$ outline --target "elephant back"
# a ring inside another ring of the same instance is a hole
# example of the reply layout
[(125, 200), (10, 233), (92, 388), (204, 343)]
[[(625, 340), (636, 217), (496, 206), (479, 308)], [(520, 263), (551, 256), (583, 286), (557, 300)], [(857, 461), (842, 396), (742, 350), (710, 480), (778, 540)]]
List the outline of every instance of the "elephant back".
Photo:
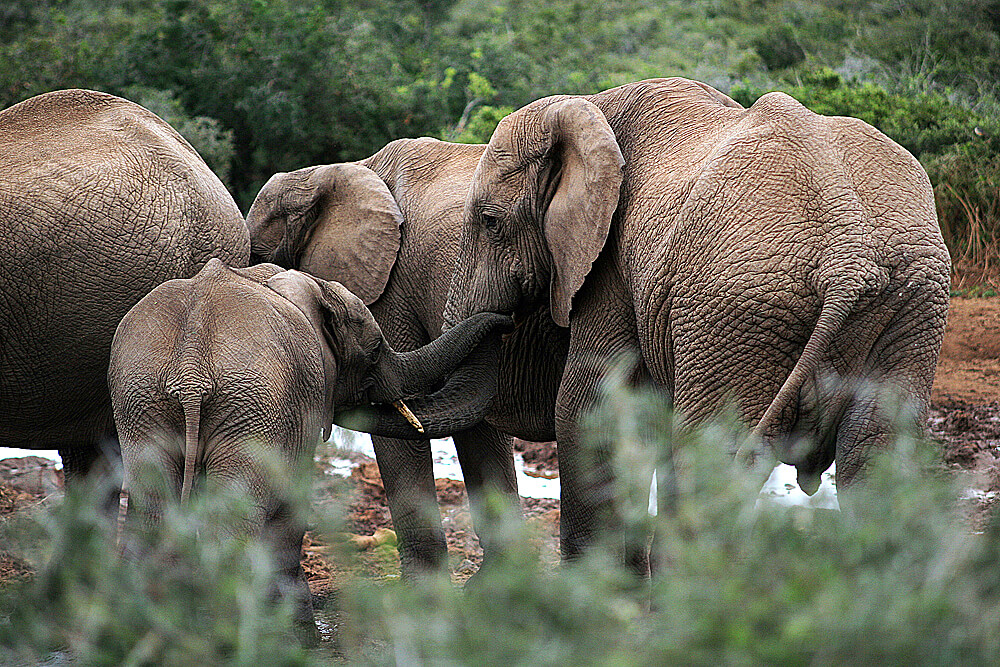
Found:
[(190, 277), (214, 255), (233, 266), (246, 266), (250, 240), (238, 208), (224, 186), (188, 142), (150, 111), (119, 97), (88, 90), (65, 90), (40, 95), (0, 112), (0, 266), (0, 291), (4, 295), (0, 342), (3, 370), (0, 392), (0, 442), (42, 447), (61, 441), (91, 441), (113, 431), (106, 377), (108, 354), (116, 326), (127, 310), (155, 286), (171, 278)]

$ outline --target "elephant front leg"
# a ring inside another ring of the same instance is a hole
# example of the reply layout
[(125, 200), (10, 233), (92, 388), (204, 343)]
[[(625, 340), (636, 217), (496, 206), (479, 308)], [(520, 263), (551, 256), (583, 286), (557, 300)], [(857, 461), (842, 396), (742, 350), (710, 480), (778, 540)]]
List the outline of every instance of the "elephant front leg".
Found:
[(502, 557), (506, 537), (503, 533), (514, 523), (518, 524), (523, 520), (513, 461), (512, 439), (489, 425), (482, 423), (470, 429), (454, 435), (454, 440), (464, 479), (476, 531), (483, 549), (483, 567), (487, 567)]
[(428, 570), (443, 570), (447, 565), (447, 547), (437, 502), (429, 440), (411, 441), (371, 436), (394, 527), (398, 535), (401, 567), (404, 576), (412, 576)]
[[(626, 522), (622, 509), (623, 490), (617, 475), (616, 448), (623, 446), (646, 447), (646, 442), (620, 442), (622, 434), (613, 425), (620, 416), (613, 401), (603, 401), (603, 384), (612, 369), (624, 367), (630, 347), (626, 342), (615, 343), (606, 339), (608, 345), (594, 346), (574, 354), (572, 346), (556, 406), (556, 428), (559, 447), (559, 466), (561, 485), (561, 549), (564, 560), (572, 560), (579, 557), (600, 539), (606, 539), (621, 564), (643, 579), (649, 575), (649, 535), (645, 522)], [(647, 503), (652, 470), (650, 465), (649, 474), (630, 470), (638, 478), (628, 481), (634, 488), (644, 488)], [(630, 371), (630, 381), (634, 380), (635, 371)], [(652, 461), (652, 449), (648, 453)]]
[(90, 440), (63, 444), (58, 449), (63, 465), (64, 482), (69, 486), (83, 485), (85, 478), (97, 486), (101, 493), (100, 503), (103, 513), (109, 517), (117, 517), (119, 492), (121, 485), (120, 475), (121, 457), (120, 445), (116, 434), (112, 432), (97, 441)]

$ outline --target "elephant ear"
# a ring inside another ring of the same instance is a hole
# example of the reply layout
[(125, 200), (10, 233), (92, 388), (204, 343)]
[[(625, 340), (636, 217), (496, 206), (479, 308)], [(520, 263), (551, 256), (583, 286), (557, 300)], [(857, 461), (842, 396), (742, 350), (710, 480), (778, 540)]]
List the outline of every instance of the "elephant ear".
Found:
[(560, 326), (568, 326), (573, 297), (580, 288), (603, 247), (608, 235), (612, 217), (617, 207), (623, 175), (624, 160), (615, 136), (602, 111), (595, 105), (580, 98), (570, 98), (551, 104), (542, 111), (542, 124), (551, 141), (548, 153), (550, 164), (546, 189), (552, 193), (544, 217), (543, 227), (545, 239), (553, 259), (553, 269), (550, 288), (550, 307), (553, 320)]
[(341, 283), (368, 305), (374, 302), (384, 290), (400, 246), (403, 215), (384, 182), (371, 169), (355, 164), (346, 163), (311, 167), (273, 177), (257, 197), (248, 216), (248, 225), (252, 231), (260, 230), (259, 238), (274, 237), (274, 219), (284, 219), (284, 231), (277, 248), (269, 249), (271, 261)]

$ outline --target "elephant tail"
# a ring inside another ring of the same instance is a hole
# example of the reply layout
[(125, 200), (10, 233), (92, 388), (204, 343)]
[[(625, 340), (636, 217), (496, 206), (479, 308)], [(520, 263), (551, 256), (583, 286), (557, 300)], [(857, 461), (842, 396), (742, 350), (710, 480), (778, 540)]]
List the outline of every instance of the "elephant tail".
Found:
[(790, 373), (747, 440), (737, 451), (738, 460), (748, 460), (756, 443), (762, 441), (769, 430), (785, 408), (791, 401), (796, 400), (799, 392), (805, 381), (816, 372), (821, 362), (823, 355), (829, 348), (835, 337), (839, 333), (858, 299), (860, 290), (854, 289), (830, 290), (825, 298), (815, 326), (801, 354)]
[(181, 492), (181, 502), (186, 503), (190, 495), (194, 477), (199, 445), (199, 431), (202, 402), (205, 394), (201, 391), (191, 391), (179, 392), (175, 395), (181, 405), (184, 417), (185, 429), (184, 463)]

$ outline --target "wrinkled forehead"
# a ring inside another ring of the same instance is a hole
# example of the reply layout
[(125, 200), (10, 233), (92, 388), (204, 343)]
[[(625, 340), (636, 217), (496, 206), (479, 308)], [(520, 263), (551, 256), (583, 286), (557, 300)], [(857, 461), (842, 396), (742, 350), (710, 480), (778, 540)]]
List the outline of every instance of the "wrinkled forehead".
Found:
[(480, 162), (480, 168), (486, 165), (499, 174), (505, 174), (523, 167), (524, 163), (534, 157), (537, 151), (536, 142), (530, 136), (529, 120), (532, 114), (527, 113), (528, 109), (522, 109), (507, 116), (500, 121), (485, 150)]

